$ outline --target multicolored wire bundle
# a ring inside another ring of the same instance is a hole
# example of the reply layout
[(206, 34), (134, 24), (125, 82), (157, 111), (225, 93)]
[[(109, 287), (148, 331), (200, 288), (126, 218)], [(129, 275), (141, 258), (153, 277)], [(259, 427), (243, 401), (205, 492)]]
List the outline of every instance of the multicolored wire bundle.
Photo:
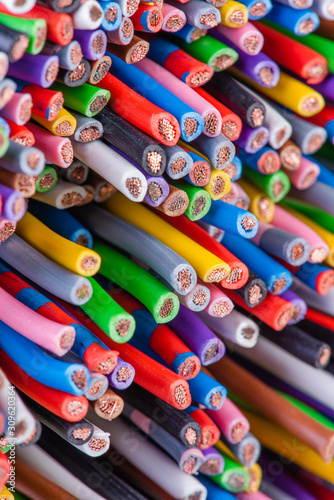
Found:
[(334, 84), (334, 0), (55, 0), (2, 0), (0, 8), (0, 498), (6, 500), (172, 500), (334, 500)]

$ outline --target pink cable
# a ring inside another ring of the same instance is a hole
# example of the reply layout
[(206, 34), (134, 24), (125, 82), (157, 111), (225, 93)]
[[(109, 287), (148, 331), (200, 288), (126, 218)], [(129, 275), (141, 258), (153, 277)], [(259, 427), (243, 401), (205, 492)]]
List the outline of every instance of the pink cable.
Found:
[[(183, 11), (175, 7), (168, 4), (164, 3), (162, 9), (163, 20), (162, 31), (171, 32), (175, 32), (180, 30), (186, 24), (187, 20), (186, 16)], [(168, 23), (171, 19), (172, 18), (176, 18), (174, 19), (178, 21), (177, 28), (178, 29), (175, 29), (168, 27)]]
[(210, 301), (208, 305), (205, 310), (210, 316), (218, 317), (222, 318), (227, 315), (233, 310), (234, 306), (233, 302), (231, 300), (221, 289), (214, 285), (209, 283), (205, 283), (210, 292)]
[(291, 171), (285, 170), (285, 172), (289, 178), (292, 185), (299, 190), (305, 190), (311, 187), (316, 181), (320, 173), (320, 169), (317, 164), (302, 156), (300, 167), (296, 170)]
[(245, 25), (238, 29), (232, 28), (226, 26), (220, 25), (216, 28), (219, 33), (223, 35), (229, 40), (233, 43), (241, 50), (246, 53), (250, 55), (256, 55), (262, 50), (264, 42), (264, 38), (261, 32), (254, 26), (248, 21)]
[(217, 410), (213, 410), (205, 409), (206, 412), (219, 428), (229, 443), (239, 443), (250, 430), (250, 425), (247, 418), (242, 413), (236, 405), (228, 398), (226, 398), (221, 409)]
[(47, 160), (62, 168), (68, 168), (73, 161), (73, 150), (71, 142), (68, 138), (56, 136), (44, 129), (30, 122), (25, 125), (33, 134), (35, 139), (35, 146), (43, 152)]
[(33, 105), (32, 96), (28, 93), (20, 93), (16, 92), (8, 103), (2, 108), (0, 113), (3, 118), (6, 118), (12, 121), (18, 125), (24, 125), (30, 120), (31, 116), (31, 110)]

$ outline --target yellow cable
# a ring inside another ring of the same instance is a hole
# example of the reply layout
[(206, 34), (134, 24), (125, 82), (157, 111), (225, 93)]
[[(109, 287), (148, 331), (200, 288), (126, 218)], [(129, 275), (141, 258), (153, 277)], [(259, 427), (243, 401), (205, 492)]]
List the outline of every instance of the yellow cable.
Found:
[(243, 179), (239, 179), (238, 183), (244, 190), (250, 198), (250, 203), (249, 210), (256, 216), (258, 220), (269, 223), (271, 222), (274, 216), (275, 204), (265, 193), (258, 189), (255, 185), (250, 182)]
[(0, 500), (15, 500), (15, 498), (13, 494), (8, 490), (8, 488), (4, 485), (0, 494)]
[(318, 454), (305, 444), (294, 436), (281, 428), (268, 419), (264, 418), (243, 408), (243, 413), (250, 422), (252, 432), (260, 441), (262, 445), (280, 455), (281, 459), (283, 465), (291, 461), (312, 473), (329, 482), (334, 485), (334, 460), (327, 464), (322, 460)]
[(157, 215), (141, 204), (134, 203), (118, 192), (103, 204), (109, 211), (155, 237), (179, 254), (193, 266), (198, 276), (205, 282), (214, 282), (221, 281), (223, 275), (227, 277), (231, 270), (228, 264), (217, 257), (205, 249), (168, 223), (163, 220)]
[(31, 214), (28, 211), (23, 218), (17, 224), (16, 233), (28, 243), (53, 261), (75, 273), (85, 276), (94, 276), (99, 270), (101, 263), (101, 258), (95, 251), (81, 246), (59, 235), (53, 231)]
[(65, 108), (62, 108), (55, 119), (51, 121), (39, 116), (32, 114), (32, 118), (49, 131), (53, 134), (57, 136), (70, 136), (74, 134), (76, 127), (77, 123), (75, 117), (68, 112)]
[(245, 469), (248, 471), (249, 475), (249, 485), (246, 491), (248, 493), (255, 493), (258, 491), (261, 484), (262, 478), (262, 469), (258, 463), (254, 463), (251, 467)]
[(302, 116), (309, 117), (313, 116), (322, 110), (325, 106), (325, 102), (321, 94), (315, 91), (310, 87), (304, 83), (281, 71), (280, 74), (280, 78), (276, 86), (271, 88), (261, 86), (234, 68), (229, 69), (232, 74), (236, 76), (268, 97)]
[(225, 4), (219, 8), (221, 15), (221, 24), (233, 28), (240, 28), (246, 24), (248, 20), (248, 11), (246, 6), (236, 1), (232, 0), (227, 0)]

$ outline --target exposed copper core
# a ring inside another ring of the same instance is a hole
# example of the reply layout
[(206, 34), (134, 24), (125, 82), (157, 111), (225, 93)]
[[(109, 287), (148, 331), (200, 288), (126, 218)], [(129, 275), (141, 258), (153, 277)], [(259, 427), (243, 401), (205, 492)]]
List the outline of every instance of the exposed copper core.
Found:
[(241, 491), (243, 488), (245, 483), (245, 479), (243, 476), (236, 474), (231, 474), (228, 479), (227, 481), (231, 488), (235, 491)]
[(102, 413), (108, 416), (108, 420), (112, 420), (114, 414), (117, 413), (120, 408), (120, 404), (118, 400), (115, 396), (106, 395), (99, 400), (98, 401), (98, 407), (101, 412)]
[(161, 13), (160, 9), (154, 9), (156, 10), (152, 10), (149, 16), (149, 23), (154, 27), (158, 25), (160, 20)]
[(265, 156), (262, 167), (264, 173), (269, 174), (275, 173), (277, 170), (276, 154), (270, 151), (265, 154)]
[(44, 175), (43, 175), (39, 183), (39, 184), (42, 189), (46, 189), (52, 186), (52, 185), (55, 181), (54, 177), (50, 174), (49, 173)]
[(72, 131), (72, 127), (69, 121), (66, 120), (57, 125), (56, 130), (59, 134), (64, 136), (69, 135), (70, 135)]
[(61, 96), (60, 96), (56, 98), (56, 99), (52, 104), (50, 107), (50, 113), (49, 115), (51, 119), (57, 118), (56, 117), (62, 108), (64, 103), (64, 98)]
[(209, 348), (207, 350), (205, 354), (205, 360), (206, 362), (212, 359), (217, 355), (218, 351), (218, 343), (213, 343), (215, 344), (211, 344)]
[(264, 143), (267, 137), (267, 134), (263, 131), (259, 131), (255, 136), (252, 142), (251, 143), (251, 147), (254, 149), (258, 149), (264, 145), (263, 143)]
[(82, 428), (77, 428), (72, 431), (72, 437), (75, 439), (85, 441), (88, 439), (92, 432), (92, 431), (90, 428), (86, 427), (80, 427)]
[(328, 292), (330, 290), (334, 283), (334, 270), (331, 270), (326, 272), (323, 279), (322, 280), (322, 288), (323, 290)]
[(250, 12), (251, 15), (255, 17), (262, 17), (266, 14), (267, 10), (265, 4), (262, 2), (255, 2), (257, 3), (253, 4), (249, 12)]
[(97, 113), (107, 104), (108, 100), (106, 96), (100, 95), (101, 96), (97, 96), (91, 103), (89, 108), (92, 113)]
[(244, 39), (244, 45), (247, 50), (250, 54), (255, 54), (259, 45), (259, 41), (260, 43), (258, 36), (254, 35), (252, 35)]
[(289, 146), (281, 153), (282, 163), (286, 165), (292, 169), (296, 169), (299, 167), (301, 159), (301, 153), (298, 147)]
[(280, 315), (277, 321), (279, 326), (282, 328), (285, 327), (290, 320), (292, 315), (292, 311), (290, 310), (286, 310)]
[(251, 114), (251, 120), (254, 126), (254, 127), (258, 127), (262, 125), (264, 119), (264, 115), (262, 109), (258, 107), (254, 107), (254, 108)]
[(207, 169), (205, 168), (205, 164), (202, 162), (197, 162), (192, 172), (193, 177), (195, 182), (197, 186), (203, 186), (207, 179)]
[(80, 131), (79, 135), (80, 139), (84, 142), (90, 142), (100, 138), (102, 135), (98, 127), (97, 127), (93, 125), (90, 126), (85, 128)]
[(225, 121), (227, 122), (223, 122), (221, 131), (225, 136), (226, 137), (231, 140), (233, 137), (234, 139), (237, 130), (237, 126), (236, 123), (230, 120)]
[(115, 189), (113, 185), (106, 181), (97, 189), (98, 202), (99, 201), (104, 201), (109, 198), (114, 191)]
[(308, 7), (307, 6), (307, 0), (293, 0), (294, 4), (299, 7), (304, 8)]
[(157, 202), (157, 201), (162, 195), (162, 190), (160, 185), (156, 182), (150, 182), (148, 185), (147, 191), (146, 195), (147, 194), (152, 202)]
[(90, 291), (88, 286), (86, 285), (82, 285), (82, 286), (78, 288), (76, 294), (78, 298), (82, 299), (86, 298), (89, 294)]
[(104, 385), (104, 382), (99, 380), (98, 380), (94, 382), (93, 383), (89, 388), (88, 391), (89, 396), (94, 397), (98, 395), (102, 389)]
[(84, 257), (82, 261), (81, 262), (81, 267), (84, 271), (88, 271), (94, 269), (97, 264), (98, 264), (98, 260), (95, 258), (91, 256), (87, 256), (89, 257)]
[(227, 274), (226, 270), (222, 268), (218, 268), (210, 273), (207, 278), (209, 281), (210, 282), (219, 282), (224, 279), (227, 275)]
[(78, 204), (82, 201), (83, 198), (81, 194), (74, 191), (67, 193), (64, 194), (62, 198), (61, 203), (63, 206), (70, 207), (74, 206)]
[(224, 168), (224, 172), (232, 179), (235, 177), (236, 173), (236, 168), (234, 164), (232, 163), (231, 163)]
[(0, 95), (0, 104), (1, 108), (5, 106), (12, 98), (15, 92), (11, 87), (6, 86), (1, 90)]
[(200, 470), (203, 474), (204, 473), (211, 475), (216, 475), (219, 473), (220, 467), (220, 463), (218, 459), (209, 459), (202, 465)]
[(222, 406), (223, 398), (221, 393), (219, 392), (217, 392), (213, 394), (210, 399), (210, 402), (213, 407), (218, 409), (219, 408)]
[(85, 411), (85, 408), (81, 401), (73, 400), (72, 402), (71, 400), (67, 406), (67, 410), (69, 414), (73, 416), (78, 415), (79, 415)]
[(274, 197), (277, 198), (278, 198), (280, 194), (281, 194), (284, 189), (284, 186), (282, 182), (278, 180), (274, 182), (272, 188)]
[(175, 388), (174, 393), (174, 397), (176, 402), (182, 407), (184, 407), (187, 403), (187, 394), (185, 388), (184, 389), (183, 385), (179, 385)]
[(246, 465), (250, 463), (251, 463), (252, 460), (254, 456), (255, 450), (255, 449), (254, 445), (250, 444), (246, 444), (243, 450), (243, 455), (245, 462)]
[(235, 201), (235, 206), (239, 208), (246, 209), (244, 210), (248, 209), (246, 207), (246, 203), (244, 199), (242, 198), (238, 198), (236, 202)]
[(245, 23), (245, 19), (244, 14), (241, 10), (237, 9), (239, 10), (234, 10), (232, 14), (230, 16), (230, 22), (232, 23), (240, 26), (244, 24)]
[(130, 328), (131, 324), (130, 320), (126, 320), (122, 319), (116, 323), (115, 328), (119, 336), (120, 335), (122, 337), (126, 336)]
[(244, 327), (243, 329), (242, 327), (241, 333), (242, 337), (243, 337), (247, 340), (251, 340), (253, 337), (255, 333), (255, 330), (251, 327)]
[(151, 151), (147, 153), (147, 164), (151, 171), (156, 174), (160, 169), (161, 167), (162, 159), (161, 154), (156, 151)]
[(96, 21), (102, 17), (103, 13), (101, 8), (96, 6), (97, 5), (93, 5), (89, 12), (89, 17), (90, 15), (91, 20), (95, 22)]
[(84, 390), (86, 389), (87, 385), (87, 379), (86, 374), (84, 370), (77, 370), (73, 373), (72, 378), (72, 379), (74, 383), (79, 389)]
[(133, 32), (133, 24), (130, 20), (126, 19), (125, 19), (121, 30), (125, 39), (129, 38), (132, 36)]
[(70, 141), (67, 141), (61, 148), (61, 156), (64, 162), (68, 164), (72, 163), (73, 159), (73, 149), (72, 145)]
[(131, 16), (132, 15), (135, 13), (138, 8), (139, 2), (139, 0), (127, 0), (126, 4), (127, 6), (127, 14)]
[(117, 17), (117, 15), (118, 11), (116, 7), (109, 7), (106, 13), (105, 14), (105, 18), (108, 23), (114, 23)]
[(128, 366), (122, 366), (117, 372), (117, 377), (116, 377), (118, 382), (125, 382), (129, 380), (133, 373), (133, 370)]
[(251, 231), (256, 225), (256, 220), (252, 217), (248, 215), (244, 217), (241, 222), (241, 225), (245, 231)]
[(188, 444), (192, 446), (193, 445), (195, 445), (197, 441), (197, 434), (195, 430), (191, 427), (188, 427), (187, 431), (186, 431), (184, 436)]
[(164, 118), (163, 119), (159, 119), (158, 125), (159, 127), (159, 131), (166, 141), (173, 141), (175, 137), (176, 134), (175, 129), (171, 122), (168, 119)]
[(184, 159), (185, 158), (181, 156), (172, 162), (172, 163), (170, 167), (173, 174), (178, 174), (182, 172), (186, 165), (186, 160)]
[(186, 269), (182, 269), (182, 270), (178, 272), (178, 274), (177, 281), (179, 282), (181, 290), (184, 291), (188, 289), (191, 284), (191, 276), (190, 272)]
[(252, 494), (256, 492), (258, 488), (258, 484), (257, 477), (253, 470), (249, 469), (251, 470), (248, 470), (249, 480), (249, 486), (248, 488)]
[(222, 168), (227, 161), (228, 163), (228, 161), (230, 157), (230, 147), (226, 146), (220, 147), (217, 159), (217, 164), (218, 168)]
[(59, 69), (59, 65), (57, 61), (53, 61), (49, 66), (47, 69), (46, 73), (45, 78), (47, 82), (54, 82), (58, 74)]
[(15, 433), (15, 437), (19, 437), (20, 436), (26, 431), (27, 427), (26, 421), (25, 420), (21, 420), (16, 426)]
[(70, 57), (71, 61), (74, 65), (78, 65), (82, 59), (83, 56), (82, 51), (80, 45), (76, 44), (74, 44), (70, 52)]
[(81, 246), (86, 247), (88, 246), (88, 241), (87, 237), (82, 234), (77, 238), (76, 243)]
[(182, 211), (184, 206), (189, 204), (188, 198), (185, 193), (184, 191), (178, 192), (176, 191), (176, 192), (166, 200), (165, 213), (168, 214), (173, 214), (171, 213)]
[(159, 311), (159, 316), (163, 318), (165, 318), (169, 316), (172, 311), (174, 307), (173, 299), (169, 298), (165, 300)]
[(74, 340), (74, 336), (73, 333), (67, 330), (68, 331), (65, 331), (61, 337), (60, 342), (60, 347), (67, 350), (71, 348), (73, 344)]
[(178, 15), (174, 15), (170, 17), (169, 17), (166, 23), (166, 27), (173, 31), (178, 31), (183, 27), (184, 23), (183, 19)]
[(104, 52), (105, 46), (105, 40), (101, 33), (96, 36), (96, 38), (95, 36), (92, 43), (92, 47), (94, 51), (94, 52), (99, 53), (97, 54)]
[(213, 435), (211, 431), (206, 429), (201, 433), (201, 434), (199, 442), (199, 446), (202, 448), (207, 448), (207, 446), (211, 443), (213, 439)]
[(86, 67), (84, 63), (82, 62), (72, 71), (68, 74), (68, 80), (71, 82), (75, 82), (81, 79), (85, 73), (86, 71)]
[(325, 68), (320, 64), (316, 64), (308, 68), (308, 77), (311, 78), (318, 78), (322, 77), (325, 71)]
[(224, 190), (225, 186), (225, 182), (221, 176), (217, 175), (214, 179), (212, 183), (212, 192), (215, 196), (219, 196)]
[(37, 168), (40, 162), (41, 158), (41, 157), (40, 153), (30, 153), (27, 157), (27, 163), (30, 168), (34, 170), (35, 169)]
[(207, 28), (212, 28), (216, 26), (218, 24), (216, 16), (214, 13), (211, 13), (207, 14), (203, 14), (200, 18), (200, 23), (203, 25), (209, 27)]
[(334, 2), (332, 2), (327, 5), (327, 9), (328, 13), (332, 16), (334, 16)]
[(314, 170), (310, 170), (305, 176), (302, 180), (301, 184), (303, 188), (306, 188), (313, 184), (313, 180), (314, 182), (318, 175), (318, 173)]
[(283, 129), (279, 129), (276, 133), (276, 141), (279, 146), (280, 144), (284, 138), (285, 136), (285, 128), (281, 128)]
[(291, 250), (291, 254), (290, 255), (292, 259), (293, 260), (295, 261), (300, 259), (304, 254), (304, 246), (300, 243), (295, 245), (294, 245)]
[(198, 127), (198, 123), (196, 119), (192, 118), (187, 118), (185, 121), (184, 126), (185, 134), (187, 138), (191, 136), (196, 132)]
[[(28, 147), (32, 145), (32, 141), (30, 138), (23, 136), (19, 137), (14, 138), (16, 139), (11, 139), (16, 143), (20, 144), (23, 146), (28, 146)], [(0, 147), (2, 146), (4, 141), (3, 137), (0, 137)]]
[(314, 30), (315, 26), (315, 25), (313, 21), (314, 20), (308, 19), (300, 23), (299, 28), (300, 33), (304, 34), (303, 35), (311, 33)]
[(194, 473), (197, 462), (197, 459), (193, 456), (189, 456), (184, 462), (182, 467), (183, 471), (184, 472), (188, 474), (192, 474)]
[(16, 225), (9, 221), (7, 222), (5, 222), (0, 229), (0, 244), (7, 240), (15, 231)]
[(322, 146), (323, 142), (323, 137), (319, 134), (313, 134), (309, 141), (307, 145), (308, 151), (310, 154), (314, 153)]
[(313, 250), (310, 255), (310, 258), (313, 263), (321, 263), (326, 257), (327, 253), (325, 249), (323, 248), (317, 248)]
[(13, 204), (12, 209), (14, 214), (17, 215), (22, 213), (25, 208), (25, 202), (24, 198), (18, 197)]
[(25, 34), (24, 36), (23, 34), (19, 36), (17, 40), (13, 45), (11, 49), (11, 55), (13, 60), (16, 61), (22, 58), (29, 44), (29, 39)]
[(35, 41), (35, 48), (37, 48), (37, 49), (43, 45), (44, 45), (46, 39), (47, 29), (46, 27), (39, 27), (37, 31), (37, 33)]
[(206, 201), (205, 197), (201, 195), (197, 198), (193, 207), (193, 216), (196, 217), (201, 214), (206, 205)]
[(194, 304), (198, 306), (202, 306), (207, 300), (207, 294), (201, 289), (194, 294), (192, 300)]
[(250, 288), (248, 292), (248, 298), (249, 302), (251, 305), (259, 303), (259, 302), (262, 297), (263, 296), (261, 287), (257, 284), (255, 282)]
[(223, 317), (228, 314), (231, 310), (231, 309), (230, 305), (226, 302), (220, 300), (214, 304), (213, 308), (213, 312), (217, 315), (221, 317)]
[(279, 278), (273, 285), (273, 292), (274, 294), (278, 294), (285, 286), (286, 284), (286, 280), (283, 278)]
[(271, 68), (267, 67), (263, 67), (259, 72), (259, 75), (263, 83), (268, 86), (271, 85), (273, 78), (273, 72)]
[(196, 87), (204, 85), (204, 84), (210, 80), (212, 75), (211, 74), (209, 71), (198, 71), (192, 75), (190, 79), (190, 82), (193, 87)]
[(4, 436), (0, 438), (0, 449), (2, 449), (6, 448), (10, 444), (7, 438), (5, 437), (7, 436)]
[(316, 112), (319, 110), (320, 106), (320, 102), (314, 97), (309, 97), (303, 101), (302, 107), (304, 111), (309, 112)]
[(320, 366), (326, 366), (331, 355), (331, 349), (325, 347), (320, 354), (319, 359), (318, 357), (318, 362)]
[(71, 5), (72, 5), (73, 1), (74, 0), (57, 0), (57, 6), (62, 9), (67, 7)]
[(134, 198), (138, 198), (142, 190), (142, 184), (139, 178), (135, 177), (131, 177), (133, 178), (128, 178), (126, 181), (126, 187)]
[(178, 370), (178, 374), (183, 377), (189, 377), (189, 376), (194, 374), (196, 370), (196, 363), (194, 359), (190, 358), (189, 358), (183, 362), (179, 367)]
[(115, 365), (116, 365), (116, 361), (111, 357), (108, 357), (100, 363), (97, 369), (97, 371), (102, 372), (106, 372), (110, 373)]
[(103, 438), (97, 438), (93, 437), (89, 442), (88, 444), (89, 448), (93, 451), (99, 451), (105, 448), (107, 444), (107, 441)]
[(297, 321), (299, 318), (301, 311), (301, 310), (300, 306), (296, 305), (298, 306), (295, 306), (293, 311), (292, 314), (291, 319), (295, 321)]
[(91, 77), (94, 81), (96, 83), (100, 82), (108, 72), (110, 68), (111, 65), (109, 61), (105, 60), (103, 60), (97, 65), (93, 71), (94, 71)]
[(134, 63), (138, 62), (144, 58), (147, 54), (149, 49), (149, 47), (145, 44), (140, 43), (134, 47), (131, 53), (130, 58), (131, 62)]
[(204, 123), (205, 121), (205, 128), (207, 132), (211, 134), (215, 134), (217, 131), (218, 123), (218, 119), (215, 113), (211, 113), (205, 116), (205, 118)]
[(237, 267), (233, 268), (228, 276), (227, 275), (226, 282), (232, 284), (236, 283), (241, 279), (242, 275), (242, 269)]
[(213, 65), (214, 67), (221, 70), (225, 69), (233, 65), (234, 61), (233, 57), (227, 55), (223, 55), (218, 57), (214, 60)]
[(88, 185), (84, 185), (83, 187), (85, 190), (85, 196), (83, 200), (79, 203), (80, 206), (91, 203), (93, 201), (95, 194), (95, 188), (92, 186)]

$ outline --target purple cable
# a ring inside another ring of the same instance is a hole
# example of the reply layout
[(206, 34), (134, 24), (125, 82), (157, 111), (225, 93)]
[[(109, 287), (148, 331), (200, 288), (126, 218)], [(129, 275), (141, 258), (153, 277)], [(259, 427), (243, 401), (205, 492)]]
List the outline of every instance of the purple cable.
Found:
[(204, 450), (201, 450), (204, 456), (204, 462), (199, 471), (201, 473), (210, 476), (217, 475), (222, 473), (224, 469), (225, 463), (224, 457), (212, 446)]
[(2, 199), (2, 208), (1, 217), (8, 219), (15, 222), (21, 219), (24, 215), (27, 209), (27, 204), (25, 200), (19, 192), (1, 184), (0, 185), (0, 199)]
[(55, 55), (45, 55), (41, 54), (33, 55), (26, 52), (18, 62), (9, 64), (8, 75), (40, 86), (44, 88), (50, 87), (54, 82), (58, 74), (59, 66), (59, 58)]
[[(277, 85), (280, 75), (280, 71), (279, 67), (275, 62), (262, 52), (251, 57), (247, 54), (239, 49), (239, 57), (235, 64), (235, 68), (261, 86), (271, 88)], [(233, 48), (234, 44), (228, 43)], [(238, 50), (237, 46), (234, 50)]]
[(313, 89), (321, 93), (326, 100), (333, 101), (334, 99), (334, 76), (333, 74), (329, 74), (321, 83), (314, 85), (310, 85)]
[(264, 478), (268, 479), (271, 483), (278, 487), (282, 491), (290, 495), (297, 500), (317, 500), (317, 498), (311, 493), (298, 481), (289, 475), (286, 471), (282, 470), (279, 474), (271, 474), (270, 469), (272, 462), (272, 458), (262, 453), (258, 461), (263, 471)]
[(243, 123), (242, 130), (240, 136), (235, 142), (238, 146), (245, 150), (248, 153), (254, 154), (261, 149), (268, 143), (269, 137), (269, 131), (266, 127), (262, 126), (256, 128), (252, 128), (248, 126), (244, 121)]
[(171, 321), (168, 325), (188, 346), (200, 359), (202, 365), (206, 366), (216, 362), (224, 356), (225, 352), (225, 347), (223, 343), (205, 324), (195, 313), (181, 304), (179, 312), (176, 318)]
[(73, 39), (79, 42), (81, 47), (83, 56), (87, 59), (95, 61), (101, 58), (105, 54), (107, 46), (107, 34), (101, 29), (92, 31), (90, 30), (74, 30), (74, 35)]
[(135, 369), (131, 364), (124, 361), (118, 356), (118, 361), (117, 365), (113, 371), (109, 374), (107, 376), (110, 386), (115, 388), (121, 390), (128, 388), (132, 383), (134, 379), (135, 375)]
[(289, 320), (288, 325), (295, 324), (304, 319), (305, 315), (307, 311), (307, 305), (305, 301), (293, 292), (292, 291), (288, 289), (280, 295), (283, 299), (289, 302), (294, 306), (295, 310), (293, 314), (291, 319)]

